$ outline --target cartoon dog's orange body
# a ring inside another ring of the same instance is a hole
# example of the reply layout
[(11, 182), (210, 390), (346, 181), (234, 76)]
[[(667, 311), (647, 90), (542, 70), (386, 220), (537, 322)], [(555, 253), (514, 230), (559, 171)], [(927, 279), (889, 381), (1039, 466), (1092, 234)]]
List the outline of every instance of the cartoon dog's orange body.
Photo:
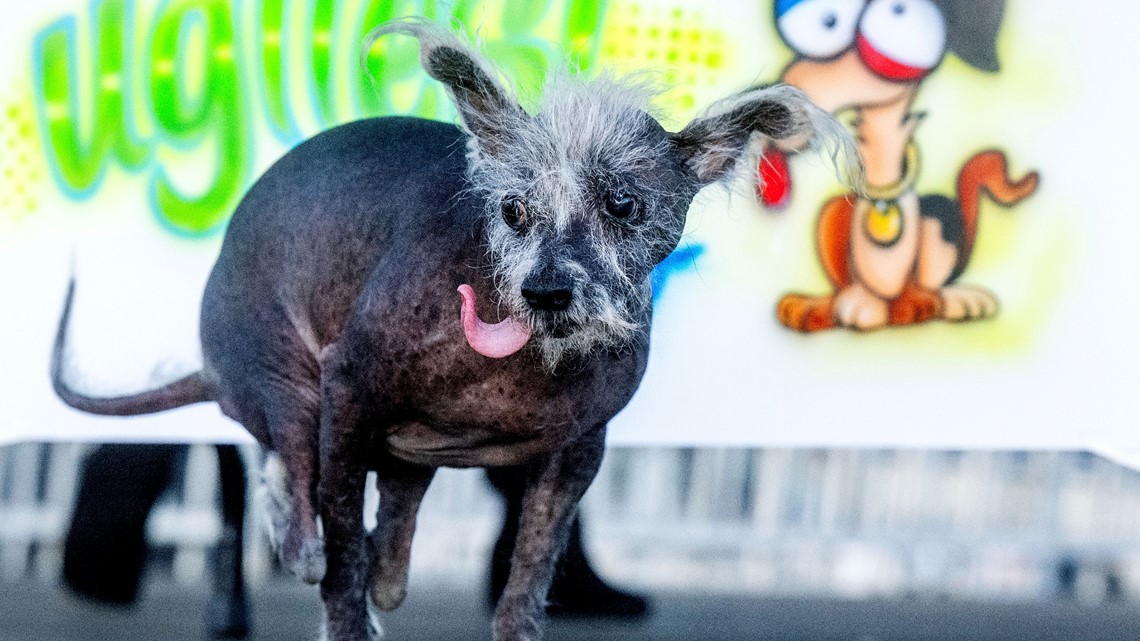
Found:
[(1038, 176), (1034, 172), (1015, 182), (1010, 181), (1005, 155), (999, 151), (984, 151), (969, 159), (959, 174), (957, 201), (941, 196), (917, 197), (913, 192), (898, 194), (890, 203), (850, 195), (836, 197), (825, 205), (819, 217), (816, 238), (820, 261), (834, 289), (831, 295), (816, 297), (794, 294), (781, 298), (776, 312), (781, 323), (792, 329), (808, 332), (832, 328), (839, 325), (866, 330), (888, 325), (903, 325), (937, 319), (956, 321), (988, 317), (997, 311), (997, 301), (984, 289), (954, 284), (969, 262), (976, 236), (981, 195), (986, 194), (1002, 205), (1011, 206), (1036, 191)]
[[(834, 113), (853, 112), (855, 133), (866, 169), (867, 194), (841, 196), (826, 203), (820, 216), (816, 240), (821, 263), (834, 289), (826, 296), (790, 294), (778, 301), (777, 318), (793, 330), (810, 332), (839, 326), (862, 330), (941, 319), (957, 321), (990, 317), (997, 311), (997, 299), (985, 289), (956, 284), (970, 258), (976, 239), (981, 196), (1010, 207), (1035, 192), (1039, 180), (1035, 171), (1012, 181), (1003, 152), (986, 150), (971, 157), (960, 170), (956, 200), (941, 195), (919, 197), (916, 191), (920, 157), (913, 134), (925, 115), (911, 110), (922, 82), (938, 67), (948, 51), (980, 71), (998, 71), (996, 42), (1005, 0), (774, 0), (777, 30), (796, 56), (783, 72), (782, 80), (805, 91), (821, 107)], [(781, 206), (789, 196), (785, 164), (778, 158), (761, 166), (761, 176), (775, 180), (761, 186), (760, 196), (769, 206)]]

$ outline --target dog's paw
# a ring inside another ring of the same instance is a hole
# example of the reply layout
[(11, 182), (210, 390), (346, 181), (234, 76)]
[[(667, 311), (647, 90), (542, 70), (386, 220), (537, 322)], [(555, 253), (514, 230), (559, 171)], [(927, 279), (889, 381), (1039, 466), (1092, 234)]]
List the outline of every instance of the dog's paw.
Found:
[(941, 292), (943, 304), (943, 318), (949, 321), (965, 321), (988, 318), (996, 314), (998, 307), (998, 302), (992, 294), (982, 288), (959, 286), (945, 287)]
[(888, 305), (886, 301), (867, 290), (862, 284), (857, 283), (847, 287), (838, 294), (835, 299), (835, 316), (840, 325), (864, 331), (882, 328), (888, 322)]
[[(385, 637), (379, 614), (370, 604), (367, 607), (367, 616), (366, 641), (382, 641)], [(338, 641), (340, 640), (331, 638), (328, 631), (329, 626), (327, 610), (325, 608), (319, 635), (316, 641)], [(358, 641), (365, 641), (365, 639), (361, 639)]]
[(406, 583), (377, 576), (372, 580), (369, 592), (370, 603), (383, 612), (390, 612), (396, 609), (404, 600), (407, 594)]
[(281, 560), (284, 567), (304, 582), (310, 584), (317, 584), (324, 578), (327, 566), (323, 540), (315, 538), (300, 539), (300, 535), (294, 537), (292, 529), (286, 537), (286, 541), (281, 550)]
[(791, 329), (802, 332), (815, 332), (834, 327), (835, 323), (833, 311), (833, 297), (812, 297), (795, 294), (790, 294), (783, 297), (777, 305), (777, 318), (780, 323)]

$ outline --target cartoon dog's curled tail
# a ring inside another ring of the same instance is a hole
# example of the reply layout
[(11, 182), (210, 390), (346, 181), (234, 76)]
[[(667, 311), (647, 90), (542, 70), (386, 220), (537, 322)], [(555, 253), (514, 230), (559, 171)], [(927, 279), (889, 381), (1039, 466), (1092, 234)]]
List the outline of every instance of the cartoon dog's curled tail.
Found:
[(980, 203), (983, 193), (999, 204), (1008, 207), (1015, 205), (1035, 192), (1039, 182), (1039, 174), (1033, 170), (1017, 181), (1010, 179), (1007, 159), (1004, 153), (998, 150), (986, 150), (976, 154), (965, 163), (958, 176), (957, 191), (962, 216), (963, 238), (952, 280), (964, 270), (971, 256), (977, 231)]
[(195, 403), (214, 400), (212, 389), (199, 371), (155, 389), (120, 397), (94, 397), (85, 395), (72, 389), (64, 379), (63, 370), (66, 336), (74, 297), (75, 283), (73, 278), (69, 285), (61, 318), (58, 326), (52, 353), (51, 374), (54, 391), (63, 402), (74, 409), (93, 414), (112, 416), (129, 416), (156, 413)]

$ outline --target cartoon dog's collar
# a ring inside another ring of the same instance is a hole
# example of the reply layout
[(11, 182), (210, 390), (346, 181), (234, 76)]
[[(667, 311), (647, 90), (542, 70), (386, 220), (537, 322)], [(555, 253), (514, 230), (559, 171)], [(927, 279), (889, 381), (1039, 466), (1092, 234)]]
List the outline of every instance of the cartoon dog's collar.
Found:
[(912, 139), (908, 143), (904, 152), (903, 175), (899, 180), (888, 185), (882, 186), (867, 184), (865, 191), (866, 198), (873, 201), (893, 201), (906, 192), (912, 189), (917, 181), (919, 172), (919, 155), (916, 142)]
[(867, 185), (866, 196), (871, 202), (871, 207), (867, 214), (863, 224), (865, 233), (870, 240), (881, 247), (890, 247), (898, 241), (904, 230), (904, 220), (898, 201), (899, 197), (913, 189), (918, 177), (919, 167), (917, 144), (912, 140), (908, 142), (904, 152), (903, 175), (898, 181), (886, 186)]

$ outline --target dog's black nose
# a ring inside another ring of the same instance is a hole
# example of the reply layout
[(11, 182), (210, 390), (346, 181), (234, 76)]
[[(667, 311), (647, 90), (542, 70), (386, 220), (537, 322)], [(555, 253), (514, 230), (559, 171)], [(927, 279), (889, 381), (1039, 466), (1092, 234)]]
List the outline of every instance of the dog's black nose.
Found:
[(558, 312), (567, 310), (571, 305), (575, 283), (571, 274), (566, 269), (560, 269), (550, 262), (540, 262), (528, 275), (521, 284), (521, 293), (523, 298), (534, 311), (545, 312)]
[(561, 288), (557, 289), (533, 289), (524, 287), (521, 292), (530, 307), (537, 311), (565, 311), (570, 305), (573, 293), (568, 289)]

